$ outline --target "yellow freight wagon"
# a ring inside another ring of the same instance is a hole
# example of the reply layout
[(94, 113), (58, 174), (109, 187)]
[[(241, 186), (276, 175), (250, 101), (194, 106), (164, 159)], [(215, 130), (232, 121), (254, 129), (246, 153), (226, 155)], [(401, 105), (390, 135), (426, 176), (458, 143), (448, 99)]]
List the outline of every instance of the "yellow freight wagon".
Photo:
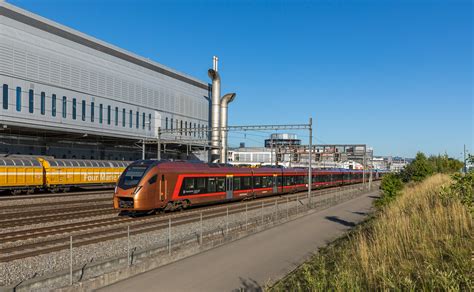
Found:
[(35, 158), (0, 158), (0, 189), (9, 190), (14, 194), (25, 192), (32, 193), (36, 189), (42, 188), (44, 183), (44, 176), (43, 167), (39, 161)]
[(45, 171), (45, 184), (50, 190), (55, 191), (62, 189), (66, 191), (69, 187), (76, 186), (110, 185), (115, 184), (121, 174), (129, 163), (130, 162), (116, 161), (79, 160), (43, 159), (39, 159), (43, 166)]

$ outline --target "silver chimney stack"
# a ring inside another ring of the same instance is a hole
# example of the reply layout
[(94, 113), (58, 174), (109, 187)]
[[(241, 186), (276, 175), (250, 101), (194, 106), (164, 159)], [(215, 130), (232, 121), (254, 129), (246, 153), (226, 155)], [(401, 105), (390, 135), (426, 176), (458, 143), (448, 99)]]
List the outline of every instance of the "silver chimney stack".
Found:
[(221, 100), (220, 107), (221, 105), (220, 114), (220, 136), (222, 145), (221, 149), (220, 158), (220, 163), (223, 163), (227, 164), (228, 145), (227, 136), (227, 131), (226, 129), (228, 125), (228, 104), (234, 100), (236, 95), (235, 93), (231, 93), (224, 95)]
[(210, 162), (214, 163), (218, 162), (219, 158), (219, 150), (220, 146), (219, 141), (219, 129), (220, 107), (220, 92), (221, 82), (219, 74), (217, 70), (218, 68), (218, 59), (215, 55), (213, 58), (213, 69), (208, 69), (208, 75), (212, 81), (212, 93), (211, 122), (211, 154), (209, 158)]

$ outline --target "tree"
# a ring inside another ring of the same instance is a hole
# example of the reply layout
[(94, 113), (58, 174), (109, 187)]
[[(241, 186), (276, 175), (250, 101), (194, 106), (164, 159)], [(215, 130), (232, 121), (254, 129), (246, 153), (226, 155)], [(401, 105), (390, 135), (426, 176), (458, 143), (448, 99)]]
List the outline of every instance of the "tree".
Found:
[(433, 165), (426, 157), (424, 153), (418, 152), (414, 161), (409, 164), (402, 173), (402, 177), (403, 181), (407, 182), (411, 180), (418, 182), (421, 181), (428, 176), (434, 173), (434, 169)]

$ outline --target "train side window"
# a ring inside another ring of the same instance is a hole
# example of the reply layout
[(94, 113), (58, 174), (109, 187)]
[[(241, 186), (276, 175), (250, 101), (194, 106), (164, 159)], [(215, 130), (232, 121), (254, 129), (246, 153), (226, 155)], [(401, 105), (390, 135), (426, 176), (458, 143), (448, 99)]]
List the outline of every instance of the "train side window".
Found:
[(156, 183), (157, 179), (157, 175), (156, 174), (150, 178), (148, 182), (150, 185)]
[(277, 176), (277, 186), (282, 186), (282, 176)]
[(253, 188), (251, 186), (251, 177), (247, 176), (243, 177), (242, 178), (242, 189), (249, 189)]
[(206, 191), (206, 179), (204, 178), (197, 178), (195, 179), (196, 181), (196, 186), (195, 184), (196, 189), (198, 189), (200, 193), (205, 193)]
[(255, 176), (254, 179), (254, 188), (261, 188), (261, 177), (259, 177)]
[(234, 180), (233, 183), (234, 190), (241, 190), (241, 178), (239, 177), (234, 177), (233, 180)]
[(217, 180), (217, 190), (218, 192), (222, 192), (225, 191), (225, 177), (218, 177)]
[(213, 178), (208, 178), (208, 192), (211, 193), (216, 192), (216, 178), (212, 177)]

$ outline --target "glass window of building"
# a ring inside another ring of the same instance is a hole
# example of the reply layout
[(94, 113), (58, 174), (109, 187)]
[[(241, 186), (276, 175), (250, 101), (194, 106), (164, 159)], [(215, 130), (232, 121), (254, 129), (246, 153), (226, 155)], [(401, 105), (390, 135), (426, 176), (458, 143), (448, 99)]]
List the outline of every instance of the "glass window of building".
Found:
[(8, 86), (7, 84), (3, 84), (3, 109), (8, 109)]
[(149, 115), (149, 121), (148, 128), (150, 132), (151, 130), (151, 119), (152, 115), (150, 113)]
[(91, 107), (90, 105), (91, 111), (91, 122), (94, 122), (94, 109), (95, 103), (93, 102), (91, 102)]
[(102, 124), (103, 122), (103, 104), (100, 104), (99, 107), (99, 123)]
[(62, 101), (62, 117), (65, 118), (67, 117), (67, 100), (66, 96), (63, 96)]
[(185, 122), (185, 131), (184, 131), (186, 136), (187, 136), (188, 130), (188, 124), (186, 120)]
[(123, 108), (122, 115), (122, 126), (125, 127), (126, 123), (126, 112), (125, 108)]
[(165, 120), (165, 128), (167, 131), (168, 127), (168, 117), (166, 117)]
[(131, 109), (129, 112), (129, 127), (132, 128), (133, 126), (133, 112)]
[(115, 126), (118, 126), (119, 112), (119, 111), (118, 107), (115, 107)]
[(76, 98), (73, 98), (72, 105), (72, 119), (75, 120), (76, 120), (77, 114), (77, 102)]
[(138, 130), (139, 126), (139, 113), (137, 110), (136, 115), (136, 127)]
[(170, 121), (170, 127), (172, 131), (173, 129), (173, 118), (171, 118)]
[(29, 113), (33, 113), (34, 111), (34, 93), (33, 89), (30, 89), (29, 92)]
[(145, 121), (146, 117), (145, 113), (142, 113), (142, 129), (145, 129)]
[(86, 119), (86, 101), (84, 100), (82, 100), (82, 111), (81, 113), (82, 121), (85, 121)]
[(53, 112), (51, 112), (53, 117), (56, 117), (56, 94), (52, 94), (52, 104), (51, 111)]
[(19, 113), (21, 111), (22, 103), (22, 92), (21, 87), (17, 87), (16, 90), (16, 109)]
[(107, 107), (107, 124), (110, 125), (111, 123), (111, 107), (109, 104)]
[(180, 122), (180, 133), (182, 136), (183, 123), (182, 119)]
[(45, 115), (45, 101), (46, 99), (45, 92), (41, 92), (40, 97), (40, 109), (41, 115)]

